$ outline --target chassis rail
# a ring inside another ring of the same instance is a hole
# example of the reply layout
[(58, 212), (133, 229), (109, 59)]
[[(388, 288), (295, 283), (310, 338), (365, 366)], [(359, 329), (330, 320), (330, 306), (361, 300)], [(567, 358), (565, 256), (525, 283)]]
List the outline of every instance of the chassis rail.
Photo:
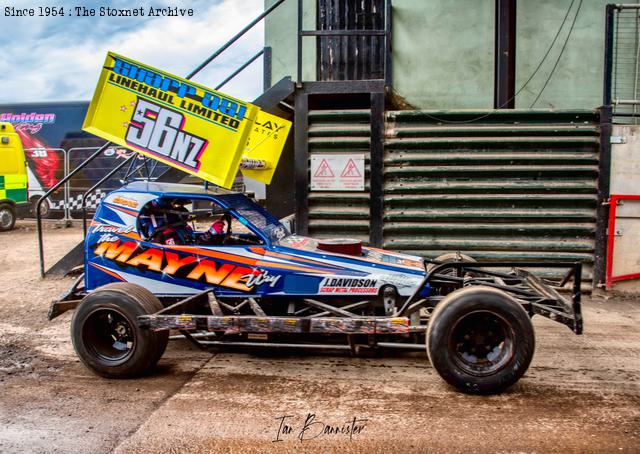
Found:
[[(170, 304), (156, 313), (137, 317), (139, 326), (156, 331), (163, 330), (176, 330), (199, 347), (229, 345), (273, 345), (270, 335), (292, 336), (299, 339), (307, 337), (304, 343), (288, 343), (286, 339), (275, 343), (294, 346), (325, 345), (332, 349), (336, 344), (316, 340), (327, 338), (323, 335), (346, 335), (350, 348), (354, 348), (355, 338), (364, 339), (369, 347), (382, 347), (425, 348), (420, 339), (426, 332), (431, 310), (443, 299), (442, 295), (418, 297), (426, 286), (432, 290), (446, 287), (449, 292), (459, 288), (480, 285), (496, 288), (507, 293), (518, 301), (531, 316), (540, 315), (563, 324), (579, 335), (584, 330), (581, 309), (581, 275), (582, 267), (579, 263), (500, 262), (441, 262), (425, 259), (425, 275), (421, 285), (393, 312), (377, 316), (373, 312), (373, 298), (359, 301), (331, 302), (308, 299), (297, 300), (290, 312), (285, 315), (271, 315), (269, 305), (251, 297), (236, 301), (218, 301), (212, 288)], [(76, 307), (86, 294), (80, 286), (82, 279), (81, 275), (69, 291), (51, 305), (49, 313), (50, 319)], [(548, 282), (522, 268), (543, 268), (568, 268), (566, 276), (558, 283)], [(566, 285), (573, 278), (571, 296), (563, 296), (557, 289)], [(208, 308), (202, 313), (203, 301)], [(388, 342), (394, 338), (399, 342)], [(265, 342), (251, 342), (257, 339)]]

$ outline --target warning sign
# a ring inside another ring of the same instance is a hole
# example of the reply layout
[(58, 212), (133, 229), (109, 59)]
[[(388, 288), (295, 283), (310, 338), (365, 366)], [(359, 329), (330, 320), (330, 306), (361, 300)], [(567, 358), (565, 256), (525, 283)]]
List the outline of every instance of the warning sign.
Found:
[(334, 177), (334, 174), (329, 165), (326, 159), (322, 159), (318, 168), (314, 174), (315, 177), (323, 178), (326, 177)]
[(350, 158), (341, 174), (341, 177), (361, 177), (362, 173), (358, 170), (358, 167), (354, 160)]
[(314, 154), (311, 158), (311, 191), (364, 191), (364, 154), (360, 153), (358, 154)]

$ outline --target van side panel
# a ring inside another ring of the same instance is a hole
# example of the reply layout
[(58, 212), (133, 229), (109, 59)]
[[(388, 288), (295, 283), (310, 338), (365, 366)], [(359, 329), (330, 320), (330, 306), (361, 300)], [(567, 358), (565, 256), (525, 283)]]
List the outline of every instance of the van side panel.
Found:
[(2, 139), (0, 143), (0, 201), (4, 200), (8, 200), (18, 204), (28, 202), (27, 187), (27, 182), (26, 161), (22, 144), (19, 137), (14, 131), (12, 125), (3, 122), (0, 132)]

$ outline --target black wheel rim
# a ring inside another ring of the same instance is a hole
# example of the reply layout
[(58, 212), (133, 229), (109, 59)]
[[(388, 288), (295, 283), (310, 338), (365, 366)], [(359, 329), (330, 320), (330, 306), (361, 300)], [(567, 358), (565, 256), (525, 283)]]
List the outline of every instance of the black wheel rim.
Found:
[(82, 335), (85, 347), (94, 356), (103, 361), (120, 363), (132, 355), (135, 345), (135, 332), (130, 322), (123, 314), (116, 310), (112, 309), (98, 309), (90, 314), (84, 323)]
[(5, 229), (10, 227), (12, 222), (12, 214), (9, 209), (3, 208), (4, 209), (0, 209), (0, 227), (4, 228)]
[(456, 365), (469, 374), (479, 376), (488, 376), (496, 373), (505, 367), (512, 359), (515, 349), (515, 337), (513, 332), (506, 320), (493, 312), (485, 311), (473, 311), (460, 318), (452, 329), (449, 347)]

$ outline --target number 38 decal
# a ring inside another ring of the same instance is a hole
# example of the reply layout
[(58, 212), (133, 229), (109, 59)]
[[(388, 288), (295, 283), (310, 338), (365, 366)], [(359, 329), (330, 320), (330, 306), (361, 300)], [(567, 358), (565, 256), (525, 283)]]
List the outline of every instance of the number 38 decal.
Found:
[(32, 152), (32, 158), (44, 158), (48, 157), (48, 151), (45, 149), (34, 149)]
[(198, 170), (200, 165), (199, 158), (209, 142), (201, 138), (186, 132), (182, 129), (185, 122), (185, 116), (181, 113), (139, 98), (134, 112), (129, 124), (126, 136), (127, 142), (148, 152), (194, 170)]

